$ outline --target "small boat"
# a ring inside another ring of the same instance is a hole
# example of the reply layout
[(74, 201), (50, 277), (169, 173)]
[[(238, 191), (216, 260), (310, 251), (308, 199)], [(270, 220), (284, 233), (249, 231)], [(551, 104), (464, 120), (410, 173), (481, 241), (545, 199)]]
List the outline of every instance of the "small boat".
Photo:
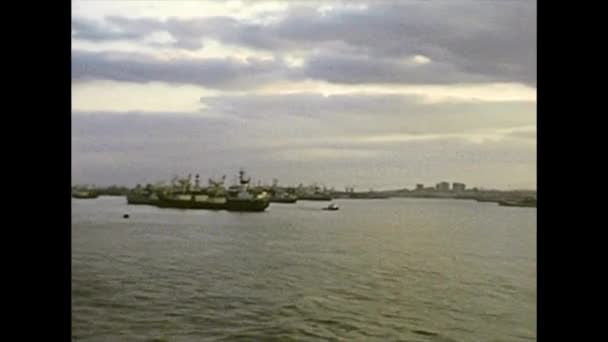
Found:
[(339, 210), (339, 206), (337, 204), (333, 203), (328, 206), (322, 209), (325, 210), (330, 210), (332, 211)]

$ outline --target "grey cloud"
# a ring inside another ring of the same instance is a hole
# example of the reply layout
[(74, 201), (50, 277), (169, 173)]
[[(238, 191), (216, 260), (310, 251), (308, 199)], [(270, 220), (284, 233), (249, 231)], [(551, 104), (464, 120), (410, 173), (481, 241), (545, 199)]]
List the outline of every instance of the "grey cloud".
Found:
[[(256, 126), (258, 131), (271, 135), (276, 127), (289, 131), (291, 127), (297, 127), (306, 135), (313, 133), (325, 133), (331, 136), (341, 132), (346, 133), (369, 134), (406, 133), (414, 134), (447, 133), (496, 128), (507, 128), (534, 125), (536, 121), (536, 104), (532, 102), (469, 102), (424, 104), (418, 96), (404, 95), (369, 95), (359, 94), (323, 96), (318, 94), (303, 94), (252, 96), (224, 96), (200, 99), (211, 113), (232, 116)], [(298, 132), (294, 129), (290, 136), (297, 136)]]
[(231, 18), (219, 17), (213, 17), (201, 19), (190, 19), (182, 20), (171, 18), (163, 23), (158, 23), (177, 40), (176, 46), (185, 49), (198, 49), (202, 47), (202, 38), (217, 38), (225, 32), (231, 32), (237, 30), (239, 24), (237, 20)]
[(101, 41), (126, 40), (135, 40), (143, 38), (148, 34), (161, 29), (158, 21), (151, 19), (129, 19), (118, 17), (106, 17), (107, 25), (102, 23), (88, 19), (82, 18), (72, 18), (72, 28), (75, 32), (73, 38), (98, 42)]
[(424, 84), (495, 81), (495, 78), (477, 74), (470, 74), (459, 70), (453, 65), (446, 63), (436, 62), (420, 65), (390, 60), (384, 60), (371, 57), (364, 57), (341, 55), (323, 55), (310, 58), (307, 62), (303, 73), (310, 78), (325, 80), (329, 82), (346, 84), (379, 83)]
[(259, 60), (251, 58), (244, 62), (233, 58), (187, 59), (164, 61), (158, 60), (144, 55), (116, 53), (86, 52), (77, 50), (72, 52), (72, 79), (78, 81), (100, 79), (142, 83), (156, 81), (171, 83), (184, 83), (216, 88), (251, 87), (261, 83), (285, 78), (286, 68), (280, 61)]
[[(536, 75), (536, 2), (505, 1), (501, 2), (460, 1), (456, 3), (409, 2), (381, 3), (370, 3), (367, 10), (354, 10), (334, 11), (324, 16), (311, 14), (298, 16), (296, 10), (276, 27), (277, 35), (291, 42), (315, 44), (330, 41), (342, 41), (361, 50), (360, 55), (371, 57), (367, 66), (373, 68), (376, 63), (382, 63), (384, 59), (391, 60), (419, 54), (427, 56), (444, 68), (448, 65), (453, 69), (469, 74), (472, 82), (476, 76), (480, 80), (491, 79), (497, 81), (516, 81), (535, 83)], [(442, 79), (442, 70), (428, 69), (427, 82), (437, 76), (436, 83), (454, 83), (452, 78)]]
[[(275, 136), (269, 135), (261, 120), (256, 123), (181, 116), (175, 113), (138, 114), (72, 113), (72, 173), (75, 182), (134, 185), (138, 183), (170, 179), (175, 174), (198, 172), (205, 177), (234, 173), (241, 167), (247, 168), (254, 178), (268, 181), (277, 176), (282, 183), (321, 182), (339, 187), (352, 184), (362, 187), (391, 188), (444, 179), (460, 180), (472, 185), (501, 187), (514, 182), (526, 187), (533, 187), (535, 182), (535, 147), (513, 139), (489, 144), (472, 144), (457, 140), (411, 142), (377, 148), (370, 146), (334, 146), (323, 139), (327, 132), (318, 132), (312, 127), (299, 127), (301, 137), (308, 136), (312, 143), (305, 146), (290, 145), (265, 148), (262, 143), (270, 139), (286, 138), (294, 132), (288, 129), (291, 118), (278, 118)], [(338, 151), (336, 158), (300, 158), (296, 156), (286, 160), (280, 156), (319, 150)], [(364, 158), (350, 158), (351, 153), (361, 151), (371, 152)], [(339, 125), (334, 125), (334, 134), (351, 133), (342, 131)], [(323, 127), (332, 119), (328, 118), (316, 127)], [(258, 134), (259, 129), (267, 134)]]
[[(161, 28), (171, 33), (182, 48), (198, 48), (202, 38), (213, 38), (229, 43), (278, 52), (316, 49), (322, 53), (308, 61), (307, 74), (316, 78), (340, 83), (377, 82), (450, 83), (468, 81), (512, 81), (536, 84), (536, 5), (534, 1), (460, 1), (456, 3), (408, 2), (370, 2), (365, 10), (339, 7), (323, 15), (309, 6), (297, 6), (289, 9), (283, 20), (267, 26), (238, 21), (231, 18), (171, 19), (164, 22), (139, 19), (133, 20), (110, 18), (112, 22), (137, 39), (143, 31)], [(396, 64), (398, 60), (417, 54), (424, 55), (434, 61), (430, 65), (414, 68), (405, 68)], [(92, 34), (90, 29), (76, 27), (76, 32), (80, 29), (94, 39), (98, 39), (99, 33)], [(340, 46), (354, 56), (346, 56)], [(81, 38), (87, 38), (86, 34), (78, 32)]]

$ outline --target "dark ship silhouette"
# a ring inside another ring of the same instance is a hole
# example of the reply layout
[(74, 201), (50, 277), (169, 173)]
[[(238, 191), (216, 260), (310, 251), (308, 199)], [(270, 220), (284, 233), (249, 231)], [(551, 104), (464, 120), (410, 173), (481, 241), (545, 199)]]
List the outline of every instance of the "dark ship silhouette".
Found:
[(155, 191), (151, 186), (143, 189), (139, 186), (137, 187), (127, 195), (127, 204), (141, 204), (154, 205), (163, 208), (194, 209), (238, 211), (263, 211), (269, 206), (270, 200), (269, 194), (265, 191), (257, 192), (249, 188), (250, 178), (245, 176), (245, 171), (239, 170), (239, 185), (231, 187), (227, 190), (224, 185), (226, 175), (219, 180), (209, 179), (209, 186), (203, 189), (200, 185), (200, 181), (198, 173), (195, 177), (194, 187), (192, 184), (192, 175), (182, 179), (174, 178), (170, 187), (166, 189), (159, 189)]

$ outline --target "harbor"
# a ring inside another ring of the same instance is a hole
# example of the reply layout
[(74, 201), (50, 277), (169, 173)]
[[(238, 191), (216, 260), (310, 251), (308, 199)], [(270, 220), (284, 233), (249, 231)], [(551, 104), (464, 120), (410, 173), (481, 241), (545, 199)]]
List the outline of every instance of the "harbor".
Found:
[(275, 178), (270, 185), (261, 184), (253, 185), (250, 177), (246, 175), (244, 170), (239, 170), (237, 182), (226, 187), (226, 175), (219, 179), (208, 178), (207, 185), (203, 185), (198, 174), (180, 178), (175, 176), (168, 185), (137, 184), (133, 189), (122, 186), (112, 186), (104, 188), (98, 188), (94, 186), (73, 186), (72, 197), (80, 199), (93, 199), (99, 196), (125, 196), (129, 205), (150, 205), (167, 208), (245, 211), (265, 211), (272, 203), (293, 204), (299, 201), (311, 201), (330, 202), (336, 199), (369, 199), (408, 198), (428, 198), (466, 200), (495, 203), (500, 206), (517, 207), (537, 207), (536, 190), (490, 190), (475, 188), (467, 189), (463, 183), (454, 182), (451, 186), (448, 182), (441, 182), (430, 188), (419, 183), (414, 189), (406, 188), (376, 191), (372, 189), (365, 191), (355, 191), (354, 187), (346, 187), (343, 192), (315, 184), (308, 185), (284, 186)]

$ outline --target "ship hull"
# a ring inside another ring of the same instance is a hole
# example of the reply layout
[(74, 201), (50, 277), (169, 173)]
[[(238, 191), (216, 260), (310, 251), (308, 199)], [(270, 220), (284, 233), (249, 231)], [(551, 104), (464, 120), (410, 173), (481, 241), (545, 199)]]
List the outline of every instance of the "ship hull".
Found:
[(100, 196), (97, 194), (72, 194), (72, 197), (78, 199), (94, 199)]
[(231, 211), (255, 212), (261, 212), (266, 210), (270, 203), (268, 200), (245, 200), (231, 199), (226, 202), (226, 210)]
[(190, 209), (213, 210), (220, 210), (225, 209), (226, 205), (226, 201), (209, 201), (207, 200), (197, 201), (193, 195), (190, 199), (181, 199), (169, 197), (161, 196), (155, 203), (156, 206), (162, 208)]
[(158, 199), (154, 199), (147, 196), (132, 195), (128, 195), (126, 196), (127, 200), (127, 204), (132, 205), (155, 205), (158, 201)]
[(501, 206), (514, 207), (537, 207), (536, 203), (518, 202), (504, 201), (500, 201), (497, 203)]
[(331, 201), (333, 198), (329, 196), (301, 196), (297, 199), (301, 200), (316, 201)]
[(271, 198), (270, 201), (272, 203), (296, 203), (298, 199), (299, 198)]
[(166, 199), (161, 199), (156, 201), (155, 205), (161, 208), (191, 209), (210, 210), (220, 210), (225, 209), (226, 203), (203, 202), (191, 201), (178, 200)]
[(386, 195), (368, 194), (355, 194), (357, 195), (352, 195), (349, 197), (347, 198), (356, 199), (387, 199), (391, 197)]

